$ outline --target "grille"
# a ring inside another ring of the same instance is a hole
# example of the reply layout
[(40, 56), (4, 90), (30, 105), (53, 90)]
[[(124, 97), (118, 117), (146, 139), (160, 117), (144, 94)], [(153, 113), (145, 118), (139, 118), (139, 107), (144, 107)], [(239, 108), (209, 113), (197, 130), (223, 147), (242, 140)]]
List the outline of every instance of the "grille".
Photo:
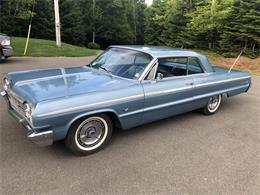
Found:
[(25, 116), (25, 109), (26, 109), (23, 103), (20, 102), (17, 98), (10, 94), (8, 94), (11, 107), (16, 111), (23, 116)]

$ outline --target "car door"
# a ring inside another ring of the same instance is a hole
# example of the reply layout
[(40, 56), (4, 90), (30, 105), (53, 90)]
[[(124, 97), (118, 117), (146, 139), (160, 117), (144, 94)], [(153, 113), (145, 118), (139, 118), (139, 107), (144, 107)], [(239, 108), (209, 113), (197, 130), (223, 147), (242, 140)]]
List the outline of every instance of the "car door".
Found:
[(222, 80), (223, 80), (222, 76), (226, 76), (224, 74), (222, 75), (216, 75), (215, 72), (206, 72), (199, 58), (195, 57), (189, 57), (188, 68), (188, 75), (192, 76), (193, 77), (194, 85), (193, 96), (194, 94), (194, 103), (201, 106), (202, 108), (207, 103), (210, 96), (215, 93), (223, 89), (222, 84), (215, 81)]
[(185, 112), (194, 109), (191, 107), (193, 98), (192, 92), (193, 88), (193, 80), (192, 76), (187, 76), (187, 68), (188, 58), (184, 57), (180, 57), (176, 58), (168, 58), (158, 59), (158, 61), (151, 70), (147, 76), (142, 82), (142, 84), (145, 96), (143, 118), (144, 123), (153, 121), (171, 116), (177, 114)]

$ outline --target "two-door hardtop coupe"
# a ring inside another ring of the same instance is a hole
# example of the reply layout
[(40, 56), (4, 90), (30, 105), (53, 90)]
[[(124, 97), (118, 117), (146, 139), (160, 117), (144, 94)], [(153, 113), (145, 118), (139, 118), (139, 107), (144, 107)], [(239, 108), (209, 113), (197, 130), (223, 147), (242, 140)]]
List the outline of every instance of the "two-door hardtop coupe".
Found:
[(180, 49), (173, 49), (164, 47), (134, 46), (111, 46), (88, 65), (82, 67), (36, 70), (8, 73), (3, 81), (4, 91), (0, 93), (8, 101), (9, 112), (25, 126), (28, 133), (27, 137), (37, 144), (42, 146), (51, 145), (54, 141), (63, 140), (69, 149), (77, 154), (86, 155), (97, 151), (104, 147), (110, 139), (114, 128), (118, 127), (126, 129), (196, 109), (201, 109), (204, 114), (209, 115), (215, 113), (219, 107), (223, 96), (228, 97), (248, 91), (251, 84), (251, 77), (249, 73), (221, 68), (210, 64), (205, 56), (196, 52)]

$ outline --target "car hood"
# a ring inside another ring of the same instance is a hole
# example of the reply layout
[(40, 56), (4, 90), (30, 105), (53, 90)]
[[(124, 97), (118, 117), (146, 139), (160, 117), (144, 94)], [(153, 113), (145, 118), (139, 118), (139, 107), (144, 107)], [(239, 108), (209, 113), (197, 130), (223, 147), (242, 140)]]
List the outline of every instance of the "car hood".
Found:
[(107, 74), (101, 70), (97, 70), (86, 67), (75, 67), (73, 68), (65, 68), (55, 69), (37, 70), (27, 71), (10, 73), (6, 76), (11, 80), (12, 84), (11, 89), (13, 92), (24, 100), (29, 102), (35, 105), (39, 102), (60, 98), (66, 98), (72, 96), (83, 94), (96, 92), (101, 91), (109, 91), (120, 88), (124, 88), (132, 85), (138, 81), (125, 79), (117, 77)]

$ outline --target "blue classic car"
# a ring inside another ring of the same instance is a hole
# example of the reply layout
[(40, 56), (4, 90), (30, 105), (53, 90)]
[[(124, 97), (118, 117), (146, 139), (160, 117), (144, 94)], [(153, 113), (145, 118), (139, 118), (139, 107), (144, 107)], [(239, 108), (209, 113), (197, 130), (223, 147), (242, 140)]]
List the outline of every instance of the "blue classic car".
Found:
[(55, 141), (64, 140), (67, 147), (76, 154), (85, 155), (98, 151), (109, 142), (114, 128), (126, 129), (193, 110), (199, 109), (206, 115), (211, 115), (218, 110), (223, 96), (230, 97), (248, 91), (251, 84), (251, 77), (249, 73), (221, 68), (210, 64), (205, 56), (199, 53), (192, 51), (162, 47), (130, 46), (111, 46), (87, 66), (67, 68), (36, 70), (8, 73), (3, 81), (4, 91), (0, 93), (7, 100), (9, 111), (18, 121), (24, 125), (28, 133), (27, 138), (42, 146), (50, 145)]

